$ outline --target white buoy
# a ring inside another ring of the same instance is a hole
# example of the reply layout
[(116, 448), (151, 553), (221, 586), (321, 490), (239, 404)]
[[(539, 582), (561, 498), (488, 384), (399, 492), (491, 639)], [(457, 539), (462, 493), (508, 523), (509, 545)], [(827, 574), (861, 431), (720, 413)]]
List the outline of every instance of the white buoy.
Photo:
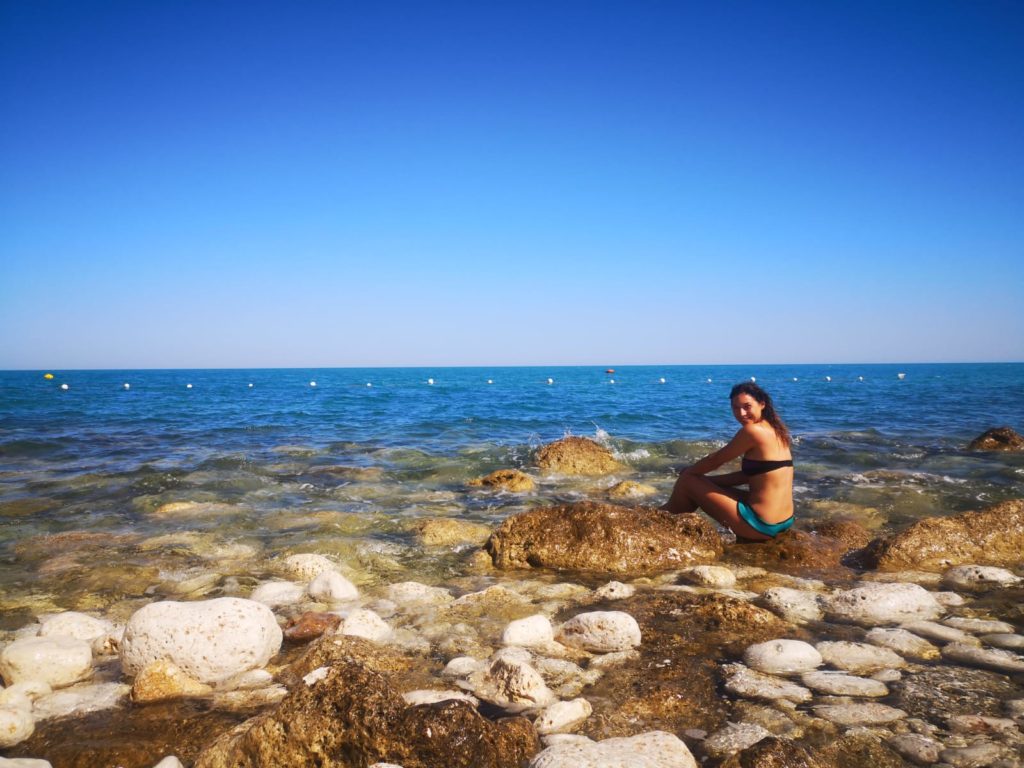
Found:
[(434, 379), (432, 378), (428, 378), (427, 383), (429, 385), (433, 385), (434, 383)]
[(752, 383), (756, 383), (756, 377), (752, 376), (751, 375), (750, 380)]
[(554, 382), (553, 378), (548, 377), (547, 382), (548, 385), (552, 385)]
[(825, 380), (826, 382), (830, 382), (832, 381), (832, 377), (830, 376), (825, 376)]
[(248, 386), (248, 388), (253, 388), (254, 386), (254, 384), (253, 383), (249, 383)]
[(372, 387), (372, 383), (371, 382), (367, 382), (366, 385), (366, 387)]
[(903, 380), (904, 379), (906, 374), (901, 372), (902, 373), (898, 373), (897, 376), (899, 380)]
[(124, 382), (123, 387), (125, 390), (129, 390), (130, 389), (130, 385), (129, 383), (125, 383)]
[(609, 382), (611, 384), (615, 384), (615, 380), (614, 379), (610, 379)]
[(659, 383), (664, 384), (666, 383), (666, 379), (663, 377), (662, 377), (659, 379)]
[(858, 376), (858, 381), (862, 382), (864, 381), (864, 377), (862, 376)]
[(712, 379), (710, 378), (708, 378), (706, 379), (707, 383), (712, 383)]
[(65, 383), (66, 384), (61, 384), (60, 388), (65, 391), (69, 389), (69, 385)]
[(487, 383), (488, 385), (492, 385), (493, 384), (493, 380), (489, 379), (488, 378)]
[(315, 381), (310, 381), (309, 386), (314, 388), (317, 386), (317, 382)]
[(792, 380), (793, 382), (797, 382), (798, 381), (798, 377), (793, 377)]
[(186, 385), (186, 389), (192, 389), (193, 387), (194, 386), (190, 383), (189, 383), (187, 384)]

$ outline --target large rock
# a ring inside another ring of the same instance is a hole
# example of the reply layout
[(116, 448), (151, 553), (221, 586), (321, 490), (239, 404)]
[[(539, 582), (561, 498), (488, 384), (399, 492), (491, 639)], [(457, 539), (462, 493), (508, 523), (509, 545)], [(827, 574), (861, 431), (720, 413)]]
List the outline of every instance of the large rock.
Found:
[(895, 534), (872, 541), (865, 550), (864, 559), (867, 566), (887, 571), (909, 569), (943, 571), (951, 566), (965, 564), (1015, 566), (1024, 561), (1024, 499), (1013, 499), (983, 510), (967, 512), (948, 517), (923, 519)]
[(437, 518), (418, 521), (413, 525), (418, 542), (424, 546), (456, 546), (462, 544), (482, 545), (490, 535), (491, 530), (490, 526), (465, 520), (450, 518)]
[(570, 436), (544, 446), (537, 451), (536, 458), (537, 466), (543, 471), (569, 475), (604, 475), (623, 469), (622, 465), (614, 459), (610, 451), (592, 440), (582, 437)]
[(968, 446), (968, 451), (1017, 451), (1024, 450), (1024, 438), (1009, 427), (991, 428), (972, 441)]
[(382, 761), (410, 768), (430, 768), (441, 765), (452, 768), (520, 768), (539, 748), (534, 727), (524, 718), (510, 718), (493, 722), (484, 718), (468, 703), (454, 700), (408, 707), (389, 678), (349, 658), (338, 659), (323, 678), (310, 685), (299, 684), (276, 709), (251, 720), (224, 735), (199, 756), (194, 768), (227, 768), (320, 765), (328, 766), (369, 765)]
[(481, 478), (468, 481), (468, 485), (474, 487), (480, 487), (484, 486), (517, 493), (532, 491), (535, 486), (533, 479), (522, 471), (514, 469), (499, 469)]
[(133, 615), (126, 628), (120, 651), (123, 668), (128, 675), (135, 675), (151, 662), (159, 660), (171, 661), (192, 678), (205, 683), (217, 682), (246, 671), (264, 666), (278, 651), (282, 642), (282, 632), (269, 608), (257, 602), (236, 598), (219, 598), (213, 600), (184, 603), (171, 601), (158, 602), (147, 605)]
[(641, 642), (641, 630), (635, 619), (627, 613), (620, 611), (595, 611), (580, 614), (565, 622), (560, 629), (558, 635), (559, 641), (568, 646), (581, 648), (590, 652), (603, 653), (629, 650)]
[(530, 768), (697, 768), (697, 763), (686, 745), (674, 735), (664, 732), (654, 731), (627, 738), (615, 738), (597, 742), (582, 739), (556, 744), (544, 750), (530, 764)]
[(801, 575), (835, 572), (840, 576), (848, 572), (844, 564), (851, 554), (864, 546), (871, 537), (864, 527), (852, 521), (836, 521), (819, 524), (813, 532), (793, 528), (769, 541), (759, 542), (739, 541), (726, 547), (723, 560), (740, 564), (762, 567), (770, 571)]
[(870, 626), (897, 624), (918, 620), (929, 620), (937, 618), (943, 614), (943, 608), (928, 591), (916, 584), (900, 583), (868, 583), (859, 587), (839, 592), (824, 599), (825, 612), (830, 619)]
[(0, 656), (0, 673), (7, 685), (30, 681), (44, 682), (54, 688), (65, 687), (87, 678), (92, 674), (92, 649), (88, 642), (63, 636), (20, 638), (4, 648)]
[(580, 570), (619, 574), (637, 574), (678, 568), (685, 565), (713, 561), (721, 553), (722, 545), (713, 525), (702, 515), (677, 515), (647, 507), (629, 508), (594, 502), (579, 503), (536, 509), (507, 518), (485, 544), (495, 566), (502, 568), (544, 567), (562, 570)]

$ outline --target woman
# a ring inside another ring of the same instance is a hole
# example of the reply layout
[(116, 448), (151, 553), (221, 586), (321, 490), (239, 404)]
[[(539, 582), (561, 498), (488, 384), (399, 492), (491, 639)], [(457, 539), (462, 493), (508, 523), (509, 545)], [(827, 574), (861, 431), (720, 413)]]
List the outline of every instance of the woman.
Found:
[[(681, 472), (669, 499), (661, 508), (675, 513), (694, 512), (699, 508), (744, 539), (763, 541), (771, 539), (791, 526), (793, 521), (793, 464), (788, 429), (775, 411), (770, 396), (755, 383), (742, 383), (733, 387), (730, 394), (733, 415), (741, 426), (729, 443)], [(741, 471), (711, 476), (706, 474), (742, 455)], [(749, 491), (735, 489), (741, 485), (748, 485)]]

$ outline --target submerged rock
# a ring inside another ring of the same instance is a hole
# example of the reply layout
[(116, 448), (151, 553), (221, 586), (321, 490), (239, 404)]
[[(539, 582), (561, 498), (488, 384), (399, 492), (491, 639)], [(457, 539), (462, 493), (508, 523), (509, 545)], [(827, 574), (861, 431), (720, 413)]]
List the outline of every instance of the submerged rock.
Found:
[(943, 658), (963, 664), (991, 669), (1009, 674), (1024, 673), (1024, 657), (1010, 651), (999, 649), (983, 649), (973, 645), (964, 643), (951, 643), (942, 648), (942, 654)]
[(622, 469), (623, 465), (616, 461), (608, 449), (587, 438), (570, 436), (541, 447), (537, 452), (535, 458), (538, 467), (543, 471), (569, 475), (605, 475)]
[(880, 697), (888, 695), (888, 688), (884, 683), (871, 679), (827, 671), (814, 671), (805, 673), (801, 677), (801, 681), (809, 688), (819, 693), (838, 696), (869, 697)]
[(606, 492), (609, 498), (616, 499), (637, 499), (656, 494), (659, 490), (653, 486), (633, 481), (626, 480), (618, 483), (608, 488)]
[(0, 654), (0, 673), (7, 685), (23, 682), (36, 681), (43, 682), (54, 688), (65, 687), (87, 678), (92, 674), (92, 650), (90, 644), (84, 641), (62, 636), (36, 637), (19, 639), (6, 646)]
[(504, 490), (515, 493), (532, 491), (535, 487), (535, 483), (531, 477), (522, 471), (514, 469), (499, 469), (481, 478), (469, 481), (468, 485), (474, 487), (484, 486)]
[(770, 674), (786, 674), (803, 672), (813, 670), (822, 664), (822, 655), (811, 645), (803, 641), (787, 639), (776, 639), (747, 647), (743, 659), (748, 666), (757, 671)]
[(907, 717), (907, 713), (899, 709), (878, 703), (872, 702), (850, 702), (841, 704), (821, 705), (813, 707), (814, 713), (818, 716), (842, 726), (861, 726), (884, 725)]
[(746, 749), (766, 738), (770, 737), (771, 733), (762, 726), (752, 723), (728, 723), (725, 727), (710, 735), (702, 744), (703, 750), (712, 757), (723, 757)]
[(291, 642), (300, 643), (312, 640), (326, 633), (334, 631), (340, 624), (343, 619), (338, 615), (333, 613), (313, 612), (307, 612), (289, 620), (283, 632), (284, 638)]
[(641, 630), (635, 619), (627, 613), (620, 611), (598, 611), (579, 614), (563, 624), (559, 630), (557, 637), (559, 641), (566, 645), (598, 653), (607, 653), (628, 650), (641, 643)]
[(949, 517), (924, 519), (893, 535), (876, 539), (865, 549), (864, 556), (866, 564), (880, 570), (896, 570), (910, 568), (929, 570), (943, 570), (953, 565), (968, 564), (1007, 566), (1019, 565), (1024, 547), (1024, 499), (1013, 499), (983, 510), (967, 512)]
[(874, 628), (865, 635), (865, 639), (870, 643), (883, 648), (887, 648), (901, 655), (921, 660), (936, 660), (939, 656), (939, 648), (916, 634), (902, 628)]
[[(1023, 580), (1007, 569), (992, 566), (970, 565), (961, 565), (949, 569), (943, 575), (942, 582), (945, 587), (962, 591), (973, 592), (983, 591), (993, 588), (1013, 586), (1018, 585)], [(1024, 559), (1024, 551), (1020, 555)]]
[(671, 569), (686, 565), (713, 561), (721, 553), (721, 541), (712, 524), (701, 515), (677, 515), (647, 507), (628, 508), (593, 502), (579, 503), (536, 509), (507, 518), (488, 540), (486, 548), (498, 568), (540, 567), (620, 574), (640, 574)]
[(910, 621), (935, 619), (942, 615), (943, 609), (928, 591), (916, 584), (894, 583), (867, 583), (862, 586), (832, 595), (823, 599), (826, 614), (832, 619), (870, 626), (901, 623)]
[(569, 701), (559, 701), (546, 708), (534, 722), (534, 726), (541, 735), (546, 735), (556, 733), (565, 733), (573, 731), (589, 717), (592, 712), (592, 706), (586, 699), (579, 698)]
[(697, 764), (692, 754), (683, 742), (673, 735), (659, 730), (630, 737), (613, 738), (598, 742), (586, 740), (574, 740), (553, 745), (536, 756), (530, 764), (530, 768), (640, 768), (697, 768)]
[(1017, 451), (1024, 450), (1024, 438), (1009, 427), (991, 428), (970, 442), (967, 450), (974, 451)]
[(1024, 697), (1024, 688), (1005, 675), (978, 669), (936, 664), (906, 677), (890, 686), (895, 694), (895, 704), (913, 717), (931, 720), (964, 714), (994, 716), (1001, 715), (1004, 702)]
[(773, 587), (765, 591), (761, 596), (760, 600), (769, 608), (786, 620), (794, 623), (812, 621), (820, 621), (823, 616), (821, 605), (821, 595), (813, 592), (785, 587)]
[(741, 664), (730, 664), (723, 667), (723, 673), (726, 679), (725, 690), (743, 697), (773, 702), (781, 699), (797, 703), (805, 703), (813, 697), (809, 689), (779, 677), (752, 670)]
[(886, 669), (896, 669), (904, 667), (906, 664), (903, 658), (890, 649), (876, 645), (846, 641), (822, 641), (816, 646), (825, 662), (838, 669), (857, 674), (869, 674)]
[(418, 521), (414, 526), (418, 542), (424, 546), (453, 546), (463, 544), (484, 545), (491, 532), (491, 528), (485, 524), (451, 518), (437, 518)]

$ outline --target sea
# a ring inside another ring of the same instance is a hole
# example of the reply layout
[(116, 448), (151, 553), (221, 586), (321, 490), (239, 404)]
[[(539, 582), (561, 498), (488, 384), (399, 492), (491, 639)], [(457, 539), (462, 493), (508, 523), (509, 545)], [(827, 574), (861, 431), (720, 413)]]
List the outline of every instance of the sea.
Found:
[[(13, 629), (43, 610), (106, 609), (116, 601), (151, 599), (175, 593), (173, 587), (218, 558), (249, 558), (252, 573), (278, 555), (306, 551), (327, 553), (346, 563), (362, 584), (412, 579), (436, 584), (458, 570), (459, 551), (425, 549), (416, 537), (416, 522), (425, 518), (455, 518), (495, 526), (511, 514), (543, 504), (601, 497), (620, 480), (635, 480), (656, 490), (643, 503), (658, 504), (666, 499), (678, 470), (725, 443), (737, 429), (728, 404), (732, 385), (754, 379), (769, 392), (794, 437), (796, 510), (802, 524), (839, 517), (857, 520), (871, 529), (891, 529), (921, 518), (983, 507), (1024, 493), (1024, 453), (970, 452), (967, 443), (990, 427), (1007, 426), (1024, 433), (1024, 364), (907, 364), (323, 369), (0, 371), (0, 629)], [(544, 476), (531, 466), (536, 448), (567, 435), (587, 436), (609, 447), (626, 469), (603, 479)], [(510, 493), (469, 486), (467, 482), (500, 468), (522, 468), (539, 482), (532, 493)]]

